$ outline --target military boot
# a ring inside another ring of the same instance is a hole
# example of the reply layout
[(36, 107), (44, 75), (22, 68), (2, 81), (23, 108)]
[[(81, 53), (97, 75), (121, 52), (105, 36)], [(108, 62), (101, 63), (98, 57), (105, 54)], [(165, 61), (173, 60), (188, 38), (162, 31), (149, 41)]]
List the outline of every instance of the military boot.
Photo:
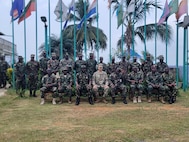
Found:
[(88, 98), (89, 104), (93, 105), (94, 103), (92, 97), (90, 97)]
[(61, 96), (60, 99), (59, 104), (62, 104), (63, 102), (63, 98)]
[(136, 97), (133, 97), (133, 103), (137, 103), (137, 101)]
[(33, 97), (37, 97), (36, 94), (36, 90), (34, 90), (33, 95)]
[(103, 97), (103, 102), (106, 104), (108, 104), (107, 100), (104, 98)]
[(70, 105), (72, 103), (71, 98), (72, 97), (69, 97), (68, 102)]
[(151, 103), (152, 102), (151, 97), (148, 97), (148, 103)]
[(40, 105), (43, 105), (45, 103), (45, 99), (43, 98), (41, 98), (41, 101)]
[(56, 98), (53, 98), (52, 103), (54, 105), (56, 105)]
[(80, 103), (80, 98), (78, 96), (76, 99), (75, 105), (79, 105)]
[(161, 103), (165, 104), (164, 97), (161, 97), (160, 100)]
[(126, 104), (127, 104), (127, 101), (125, 96), (123, 99), (123, 103)]
[(138, 96), (138, 103), (141, 103), (142, 102), (141, 97), (142, 96)]
[(112, 97), (112, 104), (115, 104), (115, 97)]
[(32, 90), (30, 90), (30, 97), (32, 97)]

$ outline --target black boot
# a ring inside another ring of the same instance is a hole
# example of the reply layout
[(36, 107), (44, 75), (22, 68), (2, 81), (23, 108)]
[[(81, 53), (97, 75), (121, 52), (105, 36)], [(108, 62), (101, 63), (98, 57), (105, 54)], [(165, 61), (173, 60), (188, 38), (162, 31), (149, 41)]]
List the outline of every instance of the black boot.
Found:
[(30, 90), (30, 97), (32, 97), (32, 90)]
[(94, 103), (92, 97), (90, 97), (88, 98), (89, 104), (93, 105)]
[(115, 97), (112, 97), (112, 104), (115, 104), (116, 100), (115, 102)]
[(127, 101), (125, 96), (123, 99), (123, 103), (126, 104), (127, 104)]
[(36, 90), (34, 90), (33, 95), (33, 97), (37, 97), (36, 94)]
[(79, 105), (80, 103), (80, 98), (78, 96), (76, 99), (75, 105)]
[(173, 102), (173, 97), (171, 96), (169, 96), (169, 104), (172, 104)]

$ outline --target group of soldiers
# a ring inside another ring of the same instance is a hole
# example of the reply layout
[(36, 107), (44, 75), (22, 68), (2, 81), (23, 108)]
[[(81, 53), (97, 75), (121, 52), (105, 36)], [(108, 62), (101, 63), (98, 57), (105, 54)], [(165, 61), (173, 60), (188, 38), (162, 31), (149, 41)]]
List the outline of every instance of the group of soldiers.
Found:
[(76, 96), (75, 104), (78, 105), (80, 104), (80, 99), (83, 95), (88, 97), (88, 101), (91, 105), (100, 101), (107, 103), (107, 96), (110, 95), (112, 104), (116, 104), (116, 97), (119, 96), (121, 97), (124, 104), (127, 104), (127, 99), (125, 98), (130, 98), (134, 103), (138, 103), (142, 102), (142, 94), (146, 94), (149, 104), (152, 100), (152, 95), (155, 94), (162, 103), (165, 103), (165, 98), (167, 97), (170, 104), (175, 102), (177, 90), (173, 74), (169, 72), (169, 67), (164, 61), (163, 56), (159, 56), (159, 62), (154, 65), (149, 55), (146, 56), (146, 60), (141, 64), (138, 62), (136, 57), (133, 57), (133, 62), (127, 62), (125, 55), (120, 62), (115, 62), (115, 58), (112, 58), (112, 62), (106, 65), (103, 61), (103, 57), (100, 57), (99, 64), (94, 58), (94, 54), (92, 53), (89, 54), (89, 58), (85, 62), (81, 53), (78, 53), (78, 58), (75, 62), (71, 59), (67, 53), (64, 58), (59, 61), (55, 53), (52, 53), (50, 59), (46, 57), (46, 53), (44, 50), (43, 55), (39, 62), (34, 60), (35, 56), (33, 53), (31, 56), (31, 60), (25, 64), (23, 61), (23, 57), (19, 56), (18, 61), (15, 65), (16, 85), (16, 91), (18, 95), (23, 96), (27, 83), (30, 93), (30, 97), (36, 97), (36, 91), (38, 88), (38, 77), (40, 81), (41, 103), (39, 104), (44, 105), (45, 101), (46, 94), (51, 93), (52, 95), (52, 103), (56, 105), (57, 101), (56, 98), (59, 97), (59, 104), (63, 103), (63, 97), (67, 95), (68, 97), (68, 103), (71, 103), (73, 94), (77, 95)]
[(3, 55), (1, 56), (0, 57), (0, 88), (5, 88), (7, 83), (6, 84), (7, 80), (7, 74), (6, 73), (8, 68), (10, 67), (8, 63), (5, 59), (5, 56)]

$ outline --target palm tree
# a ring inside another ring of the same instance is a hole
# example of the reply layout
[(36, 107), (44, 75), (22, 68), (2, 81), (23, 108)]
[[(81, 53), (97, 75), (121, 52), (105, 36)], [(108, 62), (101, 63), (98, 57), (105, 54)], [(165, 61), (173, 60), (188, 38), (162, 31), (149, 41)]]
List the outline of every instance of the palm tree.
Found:
[[(94, 23), (96, 20), (97, 16), (95, 15), (94, 14), (91, 18), (87, 19), (86, 23), (87, 25), (86, 35), (87, 35), (86, 41), (88, 46), (88, 49), (95, 49), (97, 44), (97, 27), (93, 26), (92, 23)], [(85, 42), (85, 38), (84, 33), (85, 35), (84, 28), (84, 23), (79, 30), (78, 28), (77, 30), (77, 24), (76, 27), (77, 31), (76, 32), (76, 39), (77, 51), (82, 51)], [(75, 7), (76, 7), (75, 16), (76, 23), (79, 23), (82, 19), (84, 16), (84, 4), (83, 0), (78, 0), (78, 2), (76, 2)], [(99, 28), (99, 41), (100, 49), (106, 49), (107, 45), (106, 43), (107, 41), (107, 37), (104, 33), (102, 29)], [(72, 39), (73, 39), (74, 35), (74, 25), (70, 25), (64, 30), (68, 31), (65, 33), (67, 33), (66, 37)], [(74, 16), (72, 13), (69, 17), (69, 21), (74, 21)], [(89, 1), (86, 1), (86, 9), (88, 9), (89, 5)]]
[[(133, 29), (133, 25), (135, 25), (145, 19), (144, 18), (145, 8), (147, 13), (150, 13), (152, 8), (156, 8), (154, 7), (161, 9), (160, 5), (151, 0), (147, 1), (146, 2), (146, 9), (145, 6), (145, 2), (142, 1), (144, 0), (135, 0), (135, 12), (129, 12), (125, 19), (123, 23), (126, 28), (126, 30), (123, 36), (123, 43), (126, 44), (127, 50), (128, 48), (128, 53), (130, 53), (130, 49), (132, 44), (132, 34), (133, 32), (135, 37), (136, 35), (143, 43), (145, 39), (144, 30), (144, 25), (135, 26), (134, 32)], [(154, 24), (147, 24), (146, 27), (146, 40), (150, 40), (154, 38), (156, 30), (155, 27), (156, 27), (156, 23), (152, 23)], [(166, 24), (160, 24), (162, 25), (157, 25), (157, 34), (160, 39), (164, 42), (166, 41)], [(113, 12), (115, 12), (118, 8), (120, 4), (119, 0), (112, 0), (112, 4), (114, 4)], [(171, 37), (172, 30), (170, 26), (168, 24), (168, 29), (167, 40), (169, 44)], [(117, 43), (118, 48), (121, 48), (122, 37), (121, 36)], [(126, 8), (127, 9), (131, 0), (124, 0)]]

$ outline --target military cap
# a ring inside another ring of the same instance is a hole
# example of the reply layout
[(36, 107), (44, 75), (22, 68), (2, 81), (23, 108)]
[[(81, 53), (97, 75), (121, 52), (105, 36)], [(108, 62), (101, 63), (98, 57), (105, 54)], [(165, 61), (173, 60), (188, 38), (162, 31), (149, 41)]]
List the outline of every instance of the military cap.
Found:
[(159, 59), (164, 59), (163, 55), (161, 55), (160, 54)]
[(34, 58), (36, 56), (33, 54), (31, 54), (31, 58)]
[(66, 71), (69, 69), (67, 67), (63, 67), (62, 70), (63, 71), (67, 70)]
[(81, 68), (86, 68), (86, 65), (81, 65)]
[(22, 56), (18, 56), (19, 59), (24, 58)]
[(49, 67), (47, 70), (47, 73), (52, 72), (52, 71)]
[(53, 55), (56, 56), (56, 54), (57, 53), (53, 52), (51, 53), (52, 57)]
[(79, 51), (78, 56), (82, 56), (82, 53), (80, 52)]
[(150, 54), (146, 54), (146, 57), (150, 57)]

